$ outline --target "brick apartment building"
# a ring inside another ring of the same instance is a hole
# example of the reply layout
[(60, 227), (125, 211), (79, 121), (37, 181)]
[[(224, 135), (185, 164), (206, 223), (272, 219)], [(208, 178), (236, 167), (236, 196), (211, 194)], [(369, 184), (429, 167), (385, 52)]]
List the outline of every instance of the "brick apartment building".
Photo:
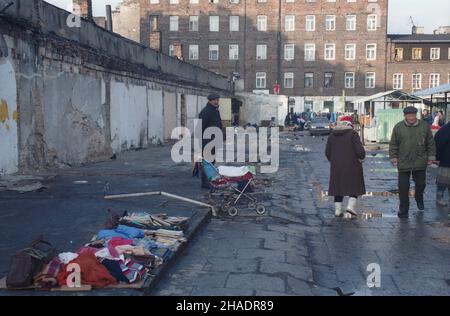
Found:
[[(113, 15), (114, 31), (136, 40), (139, 34), (140, 42), (166, 53), (230, 77), (242, 78), (245, 91), (266, 92), (272, 93), (275, 82), (280, 83), (280, 93), (290, 96), (297, 112), (309, 107), (315, 111), (325, 108), (332, 110), (344, 109), (344, 101), (350, 101), (360, 96), (370, 95), (386, 89), (386, 68), (387, 0), (125, 0)], [(139, 26), (136, 21), (138, 16), (140, 20)], [(134, 32), (131, 36), (130, 29)]]
[(435, 31), (435, 34), (423, 34), (414, 30), (412, 35), (388, 35), (388, 49), (389, 55), (387, 61), (387, 67), (388, 73), (387, 77), (389, 89), (397, 89), (409, 92), (413, 92), (418, 90), (431, 88), (446, 83), (450, 83), (450, 32), (445, 34)]

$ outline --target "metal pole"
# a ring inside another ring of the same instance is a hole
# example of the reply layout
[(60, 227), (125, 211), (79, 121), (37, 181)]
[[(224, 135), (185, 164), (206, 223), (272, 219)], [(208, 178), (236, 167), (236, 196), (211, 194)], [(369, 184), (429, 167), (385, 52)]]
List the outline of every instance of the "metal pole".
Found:
[(113, 31), (112, 13), (111, 5), (106, 5), (106, 29), (111, 32)]

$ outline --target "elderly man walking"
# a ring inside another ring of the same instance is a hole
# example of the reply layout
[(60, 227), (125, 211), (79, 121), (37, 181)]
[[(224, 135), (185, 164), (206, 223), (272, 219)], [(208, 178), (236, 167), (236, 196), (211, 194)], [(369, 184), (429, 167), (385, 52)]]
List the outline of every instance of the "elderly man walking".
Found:
[(398, 170), (398, 180), (400, 204), (399, 208), (398, 217), (406, 219), (409, 215), (409, 198), (410, 182), (411, 174), (415, 184), (415, 198), (419, 211), (424, 211), (424, 198), (423, 196), (426, 185), (426, 172), (427, 166), (432, 164), (436, 159), (436, 150), (434, 141), (430, 126), (427, 122), (417, 119), (417, 109), (410, 106), (403, 110), (405, 119), (397, 124), (393, 130), (389, 148), (389, 154), (391, 162)]

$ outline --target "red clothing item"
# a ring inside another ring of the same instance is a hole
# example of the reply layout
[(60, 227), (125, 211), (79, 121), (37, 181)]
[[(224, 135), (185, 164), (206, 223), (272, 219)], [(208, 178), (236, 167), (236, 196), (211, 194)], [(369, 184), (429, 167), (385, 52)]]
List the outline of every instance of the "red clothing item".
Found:
[[(73, 260), (68, 264), (75, 263), (80, 266), (81, 276), (81, 284), (86, 285), (91, 285), (95, 288), (101, 288), (110, 285), (118, 284), (116, 280), (109, 272), (106, 267), (99, 262), (96, 258), (95, 255), (89, 252), (82, 252), (77, 258)], [(57, 276), (59, 286), (67, 285), (67, 277), (73, 272), (67, 271), (67, 265), (65, 265), (61, 272)]]
[(115, 257), (118, 257), (119, 255), (116, 249), (117, 246), (127, 245), (131, 245), (133, 241), (134, 240), (129, 239), (125, 239), (121, 237), (113, 237), (108, 243), (108, 249), (111, 255)]

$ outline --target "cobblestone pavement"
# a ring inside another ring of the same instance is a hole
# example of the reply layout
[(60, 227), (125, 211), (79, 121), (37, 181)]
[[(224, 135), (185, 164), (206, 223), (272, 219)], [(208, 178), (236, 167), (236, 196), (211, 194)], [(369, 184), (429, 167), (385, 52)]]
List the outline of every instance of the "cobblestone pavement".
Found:
[[(161, 281), (152, 294), (159, 295), (370, 295), (450, 295), (450, 231), (449, 210), (436, 208), (434, 202), (435, 192), (433, 172), (429, 172), (426, 194), (426, 211), (420, 214), (412, 200), (409, 220), (401, 220), (396, 217), (398, 198), (394, 196), (384, 196), (380, 193), (396, 189), (396, 172), (390, 165), (384, 151), (370, 152), (364, 164), (366, 187), (374, 196), (363, 197), (359, 204), (360, 211), (380, 212), (384, 216), (367, 219), (335, 219), (332, 201), (323, 197), (322, 191), (326, 191), (328, 186), (329, 165), (323, 155), (327, 137), (313, 137), (298, 133), (281, 133), (280, 171), (270, 176), (273, 185), (266, 190), (272, 198), (265, 203), (271, 213), (267, 216), (257, 216), (249, 211), (240, 213), (235, 219), (224, 216), (214, 218), (194, 239), (184, 254)], [(371, 288), (367, 287), (367, 266), (372, 263), (378, 263), (381, 269), (381, 288)]]

